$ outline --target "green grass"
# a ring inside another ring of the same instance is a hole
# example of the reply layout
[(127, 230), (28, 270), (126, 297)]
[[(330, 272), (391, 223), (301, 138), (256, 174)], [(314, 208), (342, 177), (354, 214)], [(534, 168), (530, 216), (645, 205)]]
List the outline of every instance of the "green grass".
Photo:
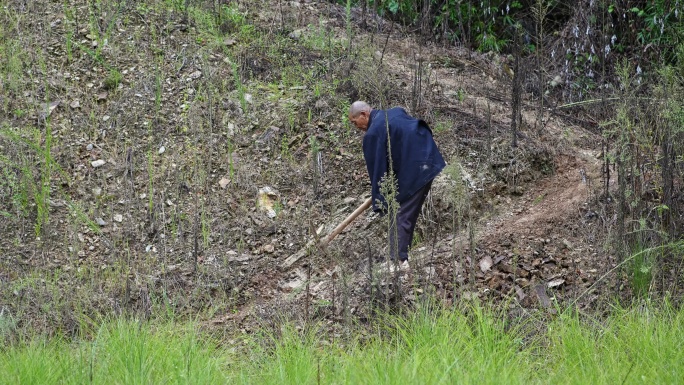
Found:
[(159, 325), (132, 320), (119, 320), (108, 322), (87, 334), (87, 338), (73, 340), (36, 338), (0, 348), (0, 382), (28, 384), (50, 383), (69, 384), (96, 383), (134, 384), (400, 384), (615, 384), (625, 383), (674, 384), (681, 380), (684, 370), (684, 353), (680, 348), (683, 342), (684, 312), (666, 305), (659, 308), (619, 309), (603, 322), (581, 320), (575, 313), (564, 313), (544, 326), (538, 319), (513, 327), (496, 314), (476, 305), (461, 311), (423, 309), (406, 316), (387, 317), (377, 323), (377, 327), (348, 338), (331, 341), (324, 329), (313, 327), (304, 333), (286, 325), (276, 334), (260, 333), (222, 343), (205, 333), (199, 332), (194, 324), (183, 326), (166, 323)]
[(647, 308), (632, 310), (618, 310), (603, 326), (595, 325), (588, 326), (578, 321), (577, 317), (563, 316), (549, 326), (549, 346), (544, 355), (546, 362), (544, 371), (550, 383), (579, 384), (643, 383), (654, 384), (678, 384), (684, 376), (684, 354), (680, 348), (684, 340), (681, 331), (684, 326), (684, 311), (666, 308), (657, 311)]
[(195, 383), (225, 383), (222, 367), (228, 357), (226, 353), (221, 353), (209, 342), (203, 338), (190, 326), (183, 328), (167, 325), (157, 328), (134, 321), (115, 321), (101, 327), (92, 340), (70, 342), (60, 339), (49, 340), (38, 338), (7, 350), (0, 357), (0, 382), (18, 384), (73, 384), (96, 383), (128, 384)]

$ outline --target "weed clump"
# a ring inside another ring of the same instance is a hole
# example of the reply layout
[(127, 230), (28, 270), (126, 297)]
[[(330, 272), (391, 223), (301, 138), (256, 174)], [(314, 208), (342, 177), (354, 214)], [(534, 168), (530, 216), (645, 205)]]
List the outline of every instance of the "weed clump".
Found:
[(111, 69), (108, 76), (104, 81), (103, 86), (105, 90), (113, 90), (117, 88), (122, 81), (123, 80), (123, 76), (119, 70), (115, 69)]

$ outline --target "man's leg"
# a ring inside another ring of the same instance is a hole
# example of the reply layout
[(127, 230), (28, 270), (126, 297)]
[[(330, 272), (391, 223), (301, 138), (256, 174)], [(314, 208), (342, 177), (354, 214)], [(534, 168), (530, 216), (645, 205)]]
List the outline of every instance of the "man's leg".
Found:
[(390, 234), (389, 238), (390, 244), (390, 255), (392, 259), (396, 258), (396, 248), (398, 245), (398, 256), (400, 261), (404, 261), (408, 259), (408, 249), (411, 244), (417, 220), (424, 202), (431, 188), (432, 181), (431, 181), (411, 196), (408, 200), (401, 204), (399, 211), (396, 217), (396, 221), (390, 221)]

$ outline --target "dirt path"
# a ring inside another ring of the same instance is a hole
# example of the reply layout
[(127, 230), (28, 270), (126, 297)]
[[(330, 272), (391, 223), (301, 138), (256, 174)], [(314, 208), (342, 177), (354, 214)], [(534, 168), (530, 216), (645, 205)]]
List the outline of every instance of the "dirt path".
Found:
[[(534, 141), (535, 146), (548, 148), (553, 155), (553, 164), (547, 175), (526, 185), (521, 197), (505, 196), (498, 200), (493, 216), (484, 222), (478, 232), (479, 238), (485, 241), (493, 239), (530, 237), (569, 236), (563, 233), (562, 228), (579, 216), (582, 206), (592, 198), (593, 190), (600, 177), (600, 137), (579, 127), (571, 125), (554, 117), (548, 112), (544, 115), (545, 126), (541, 135), (535, 132), (536, 112), (529, 103), (523, 110), (523, 124), (524, 140)], [(432, 86), (454, 103), (447, 107), (483, 115), (490, 110), (492, 123), (505, 127), (510, 125), (509, 85), (505, 77), (500, 77), (499, 62), (496, 58), (491, 60), (478, 54), (464, 56), (456, 50), (445, 50), (422, 48), (423, 54), (443, 62), (462, 63), (455, 67), (433, 67), (431, 75), (435, 82)], [(415, 58), (410, 53), (419, 51), (419, 45), (410, 39), (390, 40), (386, 61), (389, 67), (410, 76)], [(463, 89), (462, 100), (454, 100), (453, 96)]]

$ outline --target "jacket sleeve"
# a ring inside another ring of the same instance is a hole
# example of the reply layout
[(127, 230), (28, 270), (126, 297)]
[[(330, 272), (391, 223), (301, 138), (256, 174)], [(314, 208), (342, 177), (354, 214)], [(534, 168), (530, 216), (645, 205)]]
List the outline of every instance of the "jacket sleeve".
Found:
[[(376, 135), (366, 134), (363, 140), (363, 150), (367, 168), (371, 183), (371, 193), (373, 204), (373, 212), (384, 212), (386, 208), (386, 202), (380, 191), (380, 184), (382, 177), (388, 172), (387, 147), (385, 141), (380, 138)], [(378, 201), (382, 204), (379, 208), (377, 205)]]

